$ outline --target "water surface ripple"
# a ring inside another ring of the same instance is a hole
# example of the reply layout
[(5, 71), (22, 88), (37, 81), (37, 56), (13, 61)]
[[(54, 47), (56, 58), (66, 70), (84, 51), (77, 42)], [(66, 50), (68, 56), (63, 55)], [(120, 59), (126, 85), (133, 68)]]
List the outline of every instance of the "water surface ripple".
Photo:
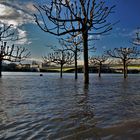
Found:
[(74, 80), (74, 74), (64, 74), (64, 78), (60, 79), (58, 74), (44, 74), (41, 78), (38, 73), (3, 73), (4, 75), (0, 80), (0, 140), (70, 140), (126, 140), (130, 139), (135, 140), (139, 140), (140, 136), (140, 87), (139, 85), (140, 79), (139, 75), (130, 75), (128, 79), (124, 80), (121, 75), (115, 75), (107, 74), (102, 76), (102, 78), (98, 78), (97, 75), (93, 74), (90, 75), (90, 82), (89, 86), (83, 84), (83, 76), (81, 73), (78, 80)]

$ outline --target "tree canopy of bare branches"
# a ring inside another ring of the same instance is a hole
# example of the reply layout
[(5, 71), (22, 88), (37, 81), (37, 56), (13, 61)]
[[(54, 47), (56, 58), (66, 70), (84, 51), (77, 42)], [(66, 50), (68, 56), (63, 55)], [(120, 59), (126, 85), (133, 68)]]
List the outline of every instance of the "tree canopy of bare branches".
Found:
[(43, 58), (45, 63), (55, 63), (56, 65), (60, 65), (61, 69), (60, 70), (60, 76), (62, 79), (63, 66), (67, 64), (67, 65), (71, 65), (74, 61), (74, 55), (68, 51), (64, 50), (58, 50), (56, 51), (52, 52), (54, 53), (49, 53), (48, 56), (44, 56)]
[(11, 41), (14, 41), (16, 39), (14, 35), (15, 35), (14, 32), (14, 30), (10, 28), (12, 28), (12, 25), (7, 26), (3, 24), (2, 25), (0, 28), (0, 78), (2, 74), (1, 75), (2, 67), (2, 62), (5, 61), (16, 62), (20, 62), (22, 60), (26, 59), (28, 56), (29, 58), (30, 52), (28, 52), (28, 50), (24, 47), (15, 46), (13, 43), (11, 46)]
[(69, 37), (66, 39), (61, 39), (60, 41), (63, 46), (65, 46), (65, 48), (73, 53), (74, 55), (75, 70), (75, 79), (79, 78), (78, 77), (78, 69), (77, 62), (81, 53), (81, 46), (80, 45), (82, 41), (79, 37), (74, 37), (74, 39), (72, 35), (71, 37)]
[(106, 62), (104, 61), (107, 61), (108, 57), (106, 55), (103, 55), (99, 56), (93, 56), (89, 58), (89, 62), (90, 64), (94, 64), (94, 65), (98, 66), (98, 74), (100, 78), (101, 76), (102, 65)]
[[(113, 25), (109, 22), (107, 22), (107, 17), (112, 13), (115, 6), (107, 7), (105, 1), (103, 0), (98, 0), (100, 1), (94, 0), (79, 0), (75, 1), (65, 0), (51, 0), (50, 4), (35, 6), (38, 11), (40, 16), (36, 15), (35, 16), (35, 20), (38, 26), (44, 31), (57, 36), (64, 35), (75, 32), (76, 34), (75, 33), (76, 36), (80, 34), (82, 34), (83, 45), (84, 63), (84, 81), (86, 84), (89, 83), (89, 78), (88, 57), (88, 34), (93, 35), (104, 34), (111, 30)], [(51, 25), (49, 23), (50, 21)]]
[(127, 69), (129, 62), (130, 64), (131, 60), (136, 59), (140, 53), (140, 51), (138, 51), (137, 47), (131, 47), (125, 48), (119, 47), (121, 48), (114, 48), (113, 50), (109, 50), (107, 51), (107, 55), (109, 55), (111, 57), (116, 58), (121, 60), (123, 64), (123, 68), (124, 78), (127, 78), (127, 74), (128, 68)]

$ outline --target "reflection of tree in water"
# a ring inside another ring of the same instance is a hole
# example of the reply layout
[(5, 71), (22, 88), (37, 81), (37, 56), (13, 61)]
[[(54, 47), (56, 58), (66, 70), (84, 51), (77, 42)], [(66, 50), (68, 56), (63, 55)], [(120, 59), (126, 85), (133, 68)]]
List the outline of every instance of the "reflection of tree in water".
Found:
[(79, 100), (78, 104), (80, 107), (81, 111), (80, 112), (80, 116), (85, 118), (84, 119), (84, 120), (87, 119), (88, 120), (93, 118), (94, 116), (94, 110), (93, 106), (90, 105), (89, 100), (89, 94), (88, 96), (89, 89), (88, 85), (85, 85), (83, 89), (83, 95), (80, 97), (83, 97)]
[[(73, 119), (75, 127), (74, 133), (71, 137), (70, 135), (71, 140), (73, 138), (79, 139), (84, 138), (89, 138), (96, 139), (96, 140), (100, 139), (99, 133), (98, 132), (98, 128), (96, 126), (96, 122), (94, 112), (94, 108), (93, 103), (90, 103), (89, 90), (89, 85), (84, 85), (82, 90), (81, 93), (77, 94), (75, 98), (77, 101), (77, 103), (76, 110), (72, 111), (72, 114), (70, 114), (70, 118)], [(76, 87), (75, 87), (76, 89), (78, 88)]]

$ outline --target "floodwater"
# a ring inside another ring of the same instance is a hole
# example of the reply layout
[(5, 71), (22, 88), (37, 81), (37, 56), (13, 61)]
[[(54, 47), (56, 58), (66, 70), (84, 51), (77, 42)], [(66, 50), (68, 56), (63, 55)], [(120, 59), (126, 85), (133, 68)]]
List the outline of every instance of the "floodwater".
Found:
[(64, 74), (62, 79), (59, 78), (59, 74), (47, 73), (42, 76), (38, 73), (3, 73), (3, 76), (0, 80), (0, 140), (139, 140), (140, 138), (140, 75), (129, 75), (128, 79), (124, 80), (122, 75), (118, 74), (108, 74), (102, 75), (102, 78), (98, 78), (97, 74), (90, 74), (90, 82), (89, 86), (83, 85), (83, 76), (81, 73), (78, 80), (74, 80), (74, 74)]

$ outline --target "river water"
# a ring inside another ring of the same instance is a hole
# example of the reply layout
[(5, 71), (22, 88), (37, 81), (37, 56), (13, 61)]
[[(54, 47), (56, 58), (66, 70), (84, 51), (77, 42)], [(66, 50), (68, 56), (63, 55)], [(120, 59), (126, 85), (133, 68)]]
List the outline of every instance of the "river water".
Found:
[(64, 74), (62, 79), (59, 78), (59, 74), (47, 73), (42, 76), (39, 76), (39, 73), (11, 73), (5, 72), (0, 80), (0, 140), (139, 140), (140, 138), (140, 75), (129, 75), (128, 79), (124, 80), (122, 75), (118, 74), (104, 74), (101, 79), (95, 74), (90, 74), (90, 83), (88, 86), (83, 84), (83, 75), (79, 74), (78, 80), (74, 80), (74, 74)]

